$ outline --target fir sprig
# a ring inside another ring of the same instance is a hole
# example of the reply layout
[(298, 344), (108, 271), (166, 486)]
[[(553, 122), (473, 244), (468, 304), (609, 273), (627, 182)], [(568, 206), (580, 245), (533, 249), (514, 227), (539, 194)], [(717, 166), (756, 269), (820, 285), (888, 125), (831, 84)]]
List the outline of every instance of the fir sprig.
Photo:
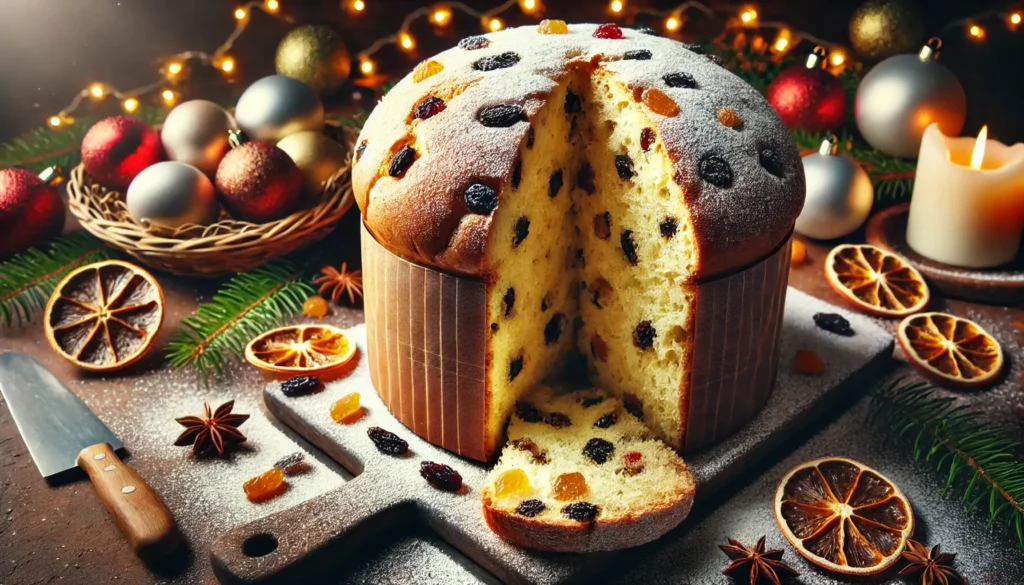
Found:
[(182, 321), (181, 327), (168, 345), (167, 358), (172, 368), (194, 364), (204, 376), (214, 372), (221, 373), (230, 356), (241, 356), (247, 343), (255, 336), (281, 324), (289, 317), (301, 311), (304, 300), (316, 292), (302, 277), (302, 271), (288, 261), (278, 261), (232, 277), (215, 294), (210, 302), (202, 303), (192, 315)]
[(1002, 523), (1015, 535), (1019, 545), (1024, 549), (1024, 462), (1019, 457), (1021, 445), (1004, 428), (983, 421), (979, 413), (956, 403), (956, 398), (940, 395), (927, 383), (908, 383), (899, 380), (872, 393), (868, 422), (899, 440), (911, 446), (914, 459), (928, 464), (945, 477), (944, 494), (955, 488), (962, 493), (962, 502), (967, 510), (987, 506), (988, 524)]
[(13, 257), (0, 265), (0, 320), (5, 326), (20, 325), (31, 321), (34, 315), (43, 309), (57, 284), (68, 272), (81, 265), (111, 257), (113, 252), (104, 246), (102, 242), (86, 232), (77, 232), (55, 240), (45, 249), (34, 248)]
[[(848, 155), (861, 164), (870, 177), (875, 189), (875, 200), (887, 202), (899, 202), (908, 201), (912, 193), (916, 167), (916, 162), (891, 156), (868, 147), (844, 132), (838, 135), (840, 152)], [(818, 149), (825, 138), (825, 134), (809, 133), (798, 129), (792, 133), (798, 149), (802, 152)]]

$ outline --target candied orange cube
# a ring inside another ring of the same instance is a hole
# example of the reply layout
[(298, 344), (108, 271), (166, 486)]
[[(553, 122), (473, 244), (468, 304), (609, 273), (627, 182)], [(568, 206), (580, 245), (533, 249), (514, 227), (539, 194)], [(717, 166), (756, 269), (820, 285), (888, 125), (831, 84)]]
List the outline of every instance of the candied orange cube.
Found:
[(538, 32), (542, 34), (567, 34), (568, 30), (566, 22), (561, 20), (543, 19), (538, 26)]
[(329, 307), (326, 300), (319, 296), (312, 296), (305, 301), (303, 305), (302, 312), (307, 316), (314, 318), (323, 318), (328, 312)]
[(641, 100), (650, 110), (657, 114), (668, 117), (675, 117), (679, 112), (679, 107), (671, 98), (661, 91), (655, 88), (647, 88), (643, 91)]
[(413, 78), (415, 82), (420, 82), (442, 71), (445, 67), (439, 62), (433, 59), (429, 59), (417, 65), (412, 74)]
[(280, 494), (285, 490), (284, 473), (280, 468), (275, 467), (258, 476), (247, 481), (243, 485), (243, 489), (249, 501), (256, 503), (268, 500)]
[(353, 422), (361, 416), (362, 412), (362, 408), (360, 404), (360, 397), (359, 393), (355, 392), (344, 396), (332, 405), (330, 413), (333, 420), (340, 424), (345, 424)]
[(721, 124), (727, 127), (735, 129), (741, 127), (743, 122), (739, 114), (734, 110), (730, 108), (722, 108), (717, 111), (717, 117)]
[(495, 482), (495, 493), (497, 497), (504, 497), (528, 491), (530, 487), (529, 480), (525, 472), (521, 469), (516, 468), (506, 471), (499, 476)]
[(576, 472), (570, 472), (558, 476), (554, 482), (553, 489), (555, 499), (561, 501), (565, 501), (577, 499), (583, 496), (588, 492), (588, 488), (586, 480), (582, 473)]

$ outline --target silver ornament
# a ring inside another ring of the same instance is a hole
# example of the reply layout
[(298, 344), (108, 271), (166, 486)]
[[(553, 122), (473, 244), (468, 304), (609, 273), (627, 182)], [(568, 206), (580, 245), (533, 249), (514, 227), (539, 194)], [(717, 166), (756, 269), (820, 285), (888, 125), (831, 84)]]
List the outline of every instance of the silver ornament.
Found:
[(230, 148), (228, 141), (228, 133), (234, 126), (229, 114), (215, 103), (205, 100), (191, 100), (177, 106), (167, 115), (161, 130), (161, 139), (170, 160), (181, 162), (194, 166), (210, 177), (214, 176), (220, 161)]
[(129, 215), (136, 220), (173, 228), (188, 224), (207, 225), (216, 220), (220, 209), (213, 183), (208, 177), (196, 168), (182, 162), (167, 161), (154, 164), (138, 174), (129, 186), (126, 193), (126, 201)]
[(251, 140), (266, 140), (275, 142), (291, 134), (302, 131), (322, 131), (324, 120), (324, 111), (322, 103), (312, 88), (298, 80), (281, 75), (272, 75), (258, 80), (246, 89), (239, 99), (234, 114), (238, 126)]
[(943, 134), (950, 136), (959, 136), (966, 118), (966, 97), (962, 86), (953, 72), (936, 61), (941, 42), (934, 38), (916, 55), (906, 54), (888, 58), (871, 69), (861, 82), (856, 94), (855, 105), (855, 120), (860, 133), (870, 145), (890, 155), (915, 159), (919, 152), (922, 137), (927, 126), (934, 122), (938, 124)]
[(850, 234), (862, 225), (869, 215), (874, 199), (874, 190), (870, 178), (860, 165), (848, 157), (837, 154), (837, 146), (834, 137), (823, 142), (818, 152), (804, 156), (802, 160), (806, 179), (806, 196), (804, 206), (796, 221), (795, 230), (806, 236), (817, 239), (834, 239)]
[(307, 195), (317, 194), (323, 183), (328, 179), (346, 162), (348, 155), (347, 149), (320, 132), (307, 131), (290, 135), (278, 142), (277, 147), (287, 153), (302, 173), (304, 178), (304, 186)]

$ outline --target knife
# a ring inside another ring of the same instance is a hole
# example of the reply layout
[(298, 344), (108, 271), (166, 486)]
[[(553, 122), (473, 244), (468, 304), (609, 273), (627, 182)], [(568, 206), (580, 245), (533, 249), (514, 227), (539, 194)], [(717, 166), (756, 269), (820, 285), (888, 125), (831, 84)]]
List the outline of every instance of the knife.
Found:
[(60, 383), (58, 379), (34, 358), (15, 352), (0, 353), (0, 391), (41, 475), (47, 479), (78, 467), (86, 472), (102, 501), (139, 556), (147, 560), (159, 558), (175, 550), (180, 540), (180, 535), (171, 514), (161, 499), (137, 473), (121, 461), (115, 451), (123, 449), (123, 444), (103, 422), (76, 396)]

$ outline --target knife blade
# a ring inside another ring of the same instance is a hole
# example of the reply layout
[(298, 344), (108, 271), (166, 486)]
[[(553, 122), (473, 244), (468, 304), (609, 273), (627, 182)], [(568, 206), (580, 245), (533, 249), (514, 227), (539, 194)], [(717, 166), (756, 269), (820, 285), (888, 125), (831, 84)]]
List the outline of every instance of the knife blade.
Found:
[(105, 424), (75, 395), (38, 361), (24, 354), (9, 352), (0, 354), (0, 391), (39, 471), (44, 478), (49, 478), (79, 466), (87, 473), (101, 499), (140, 557), (155, 558), (175, 550), (180, 538), (174, 520), (165, 504), (140, 476), (120, 460), (115, 451), (122, 449), (124, 445)]

